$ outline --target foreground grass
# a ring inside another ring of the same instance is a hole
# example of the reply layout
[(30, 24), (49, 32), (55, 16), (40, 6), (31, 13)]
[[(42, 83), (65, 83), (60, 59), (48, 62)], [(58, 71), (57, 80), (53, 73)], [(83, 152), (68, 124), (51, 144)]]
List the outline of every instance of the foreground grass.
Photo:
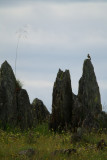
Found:
[[(24, 132), (16, 131), (13, 132), (0, 130), (0, 160), (49, 160), (98, 160), (107, 160), (107, 148), (100, 150), (97, 149), (97, 143), (102, 139), (104, 139), (107, 145), (107, 134), (105, 133), (100, 133), (90, 132), (92, 133), (85, 132), (81, 140), (76, 142), (71, 137), (72, 134), (69, 132), (65, 132), (67, 133), (62, 132), (61, 134), (55, 133), (48, 130), (48, 125), (46, 124), (42, 124), (44, 125), (40, 125), (35, 129)], [(68, 149), (72, 149), (72, 148), (76, 149), (76, 153), (67, 154), (63, 153), (59, 153), (55, 154), (55, 150)], [(19, 153), (24, 150), (28, 149), (31, 148), (35, 150), (35, 154), (31, 156), (21, 155)]]

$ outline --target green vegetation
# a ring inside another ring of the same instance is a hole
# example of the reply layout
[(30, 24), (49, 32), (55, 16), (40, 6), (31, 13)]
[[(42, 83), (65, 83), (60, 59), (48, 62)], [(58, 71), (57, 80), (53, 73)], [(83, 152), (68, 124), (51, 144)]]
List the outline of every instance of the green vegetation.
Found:
[[(43, 125), (39, 125), (34, 129), (22, 132), (20, 130), (6, 131), (0, 130), (0, 160), (72, 160), (106, 160), (107, 158), (107, 148), (101, 149), (103, 150), (97, 149), (97, 145), (100, 140), (104, 139), (107, 145), (107, 132), (104, 133), (103, 131), (96, 132), (94, 131), (89, 133), (89, 132), (84, 131), (84, 133), (82, 137), (79, 141), (73, 141), (72, 137), (73, 137), (71, 133), (70, 132), (54, 133), (53, 131), (49, 131), (48, 128), (48, 124), (41, 124)], [(19, 155), (20, 151), (26, 150), (28, 149), (31, 148), (35, 150), (35, 154), (30, 156), (26, 155)], [(76, 153), (66, 154), (68, 153), (61, 153), (57, 152), (55, 155), (56, 150), (68, 149), (72, 149), (72, 148), (76, 149)]]

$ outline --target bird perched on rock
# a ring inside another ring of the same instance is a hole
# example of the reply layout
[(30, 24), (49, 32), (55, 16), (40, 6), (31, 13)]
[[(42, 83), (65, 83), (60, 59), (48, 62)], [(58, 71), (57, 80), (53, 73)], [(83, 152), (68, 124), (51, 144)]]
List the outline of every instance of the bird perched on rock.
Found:
[(89, 54), (87, 55), (88, 59), (92, 60), (91, 59), (91, 58)]

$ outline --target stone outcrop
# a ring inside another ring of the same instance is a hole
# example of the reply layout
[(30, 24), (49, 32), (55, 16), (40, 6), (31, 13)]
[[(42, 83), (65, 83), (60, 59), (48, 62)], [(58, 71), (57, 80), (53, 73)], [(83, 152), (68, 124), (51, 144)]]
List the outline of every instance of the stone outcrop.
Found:
[(70, 77), (69, 70), (67, 70), (64, 72), (59, 69), (59, 72), (58, 72), (56, 80), (54, 84), (53, 90), (52, 109), (52, 113), (50, 121), (50, 128), (53, 128), (55, 130), (62, 129), (67, 126), (70, 125), (71, 127), (72, 117), (72, 94), (71, 81)]
[(6, 126), (11, 124), (13, 125), (16, 125), (17, 110), (16, 97), (16, 80), (13, 72), (11, 67), (7, 62), (6, 60), (2, 65), (0, 69), (0, 123), (3, 127), (4, 128), (8, 127)]
[(49, 116), (50, 114), (43, 102), (37, 98), (35, 98), (32, 103), (32, 110), (33, 124), (34, 126), (39, 123), (46, 121), (48, 118), (49, 120)]
[(26, 91), (27, 90), (22, 89), (18, 81), (16, 81), (16, 79), (14, 75), (13, 71), (11, 67), (6, 60), (2, 65), (0, 71), (0, 126), (5, 129), (8, 127), (14, 127), (18, 126), (22, 129), (28, 128), (31, 127), (31, 122), (32, 118), (31, 113), (31, 107), (28, 95)]
[(83, 70), (83, 74), (79, 82), (79, 87), (78, 96), (79, 100), (85, 108), (84, 109), (85, 112), (87, 113), (92, 112), (96, 114), (102, 111), (102, 108), (101, 101), (99, 88), (96, 78), (93, 65), (92, 64), (90, 60), (91, 59), (87, 59), (84, 61)]
[(79, 82), (79, 86), (78, 95), (76, 99), (76, 101), (74, 101), (74, 104), (77, 103), (77, 107), (75, 104), (73, 113), (75, 114), (79, 112), (78, 117), (78, 121), (79, 125), (83, 125), (85, 127), (94, 127), (96, 128), (100, 125), (97, 122), (97, 118), (99, 113), (101, 113), (102, 109), (100, 94), (99, 87), (96, 78), (93, 65), (92, 64), (90, 59), (86, 59), (84, 62), (83, 67), (83, 73), (81, 78)]
[(76, 128), (82, 127), (89, 128), (107, 128), (107, 114), (104, 112), (102, 112), (102, 108), (99, 88), (92, 63), (91, 64), (91, 59), (87, 59), (84, 61), (83, 68), (83, 73), (79, 83), (78, 95), (74, 95), (72, 92), (70, 75), (69, 70), (65, 70), (65, 72), (64, 72), (59, 69), (53, 89), (52, 106), (52, 112), (51, 116), (46, 107), (41, 100), (37, 99), (38, 98), (34, 99), (33, 103), (31, 105), (30, 103), (28, 94), (26, 90), (22, 89), (20, 81), (17, 81), (10, 65), (9, 65), (6, 60), (1, 66), (0, 71), (0, 127), (4, 128), (5, 130), (8, 126), (17, 127), (17, 126), (22, 129), (26, 129), (32, 127), (36, 127), (37, 124), (45, 121), (50, 118), (49, 124), (50, 128), (54, 130), (54, 131), (59, 130), (71, 128), (71, 127), (75, 129)]

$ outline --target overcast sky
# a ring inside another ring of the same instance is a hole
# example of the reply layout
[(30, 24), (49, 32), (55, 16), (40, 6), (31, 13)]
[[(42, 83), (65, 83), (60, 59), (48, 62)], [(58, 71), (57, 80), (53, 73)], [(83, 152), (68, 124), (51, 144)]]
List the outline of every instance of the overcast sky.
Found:
[(68, 69), (70, 70), (72, 87), (74, 93), (77, 94), (78, 92), (78, 82), (82, 74), (82, 69), (84, 60), (87, 56), (87, 53), (90, 53), (94, 67), (98, 83), (100, 88), (102, 104), (107, 112), (107, 4), (106, 0), (94, 0), (96, 1), (88, 0), (56, 0), (37, 0), (39, 1), (33, 0), (0, 0), (0, 66), (6, 59), (12, 67), (15, 73), (15, 63), (16, 49), (18, 41), (18, 37), (22, 34), (19, 40), (17, 61), (16, 70), (16, 76), (23, 84), (23, 88), (27, 89), (31, 103), (36, 97), (42, 100), (49, 110), (51, 111), (53, 85), (59, 68), (63, 70)]

